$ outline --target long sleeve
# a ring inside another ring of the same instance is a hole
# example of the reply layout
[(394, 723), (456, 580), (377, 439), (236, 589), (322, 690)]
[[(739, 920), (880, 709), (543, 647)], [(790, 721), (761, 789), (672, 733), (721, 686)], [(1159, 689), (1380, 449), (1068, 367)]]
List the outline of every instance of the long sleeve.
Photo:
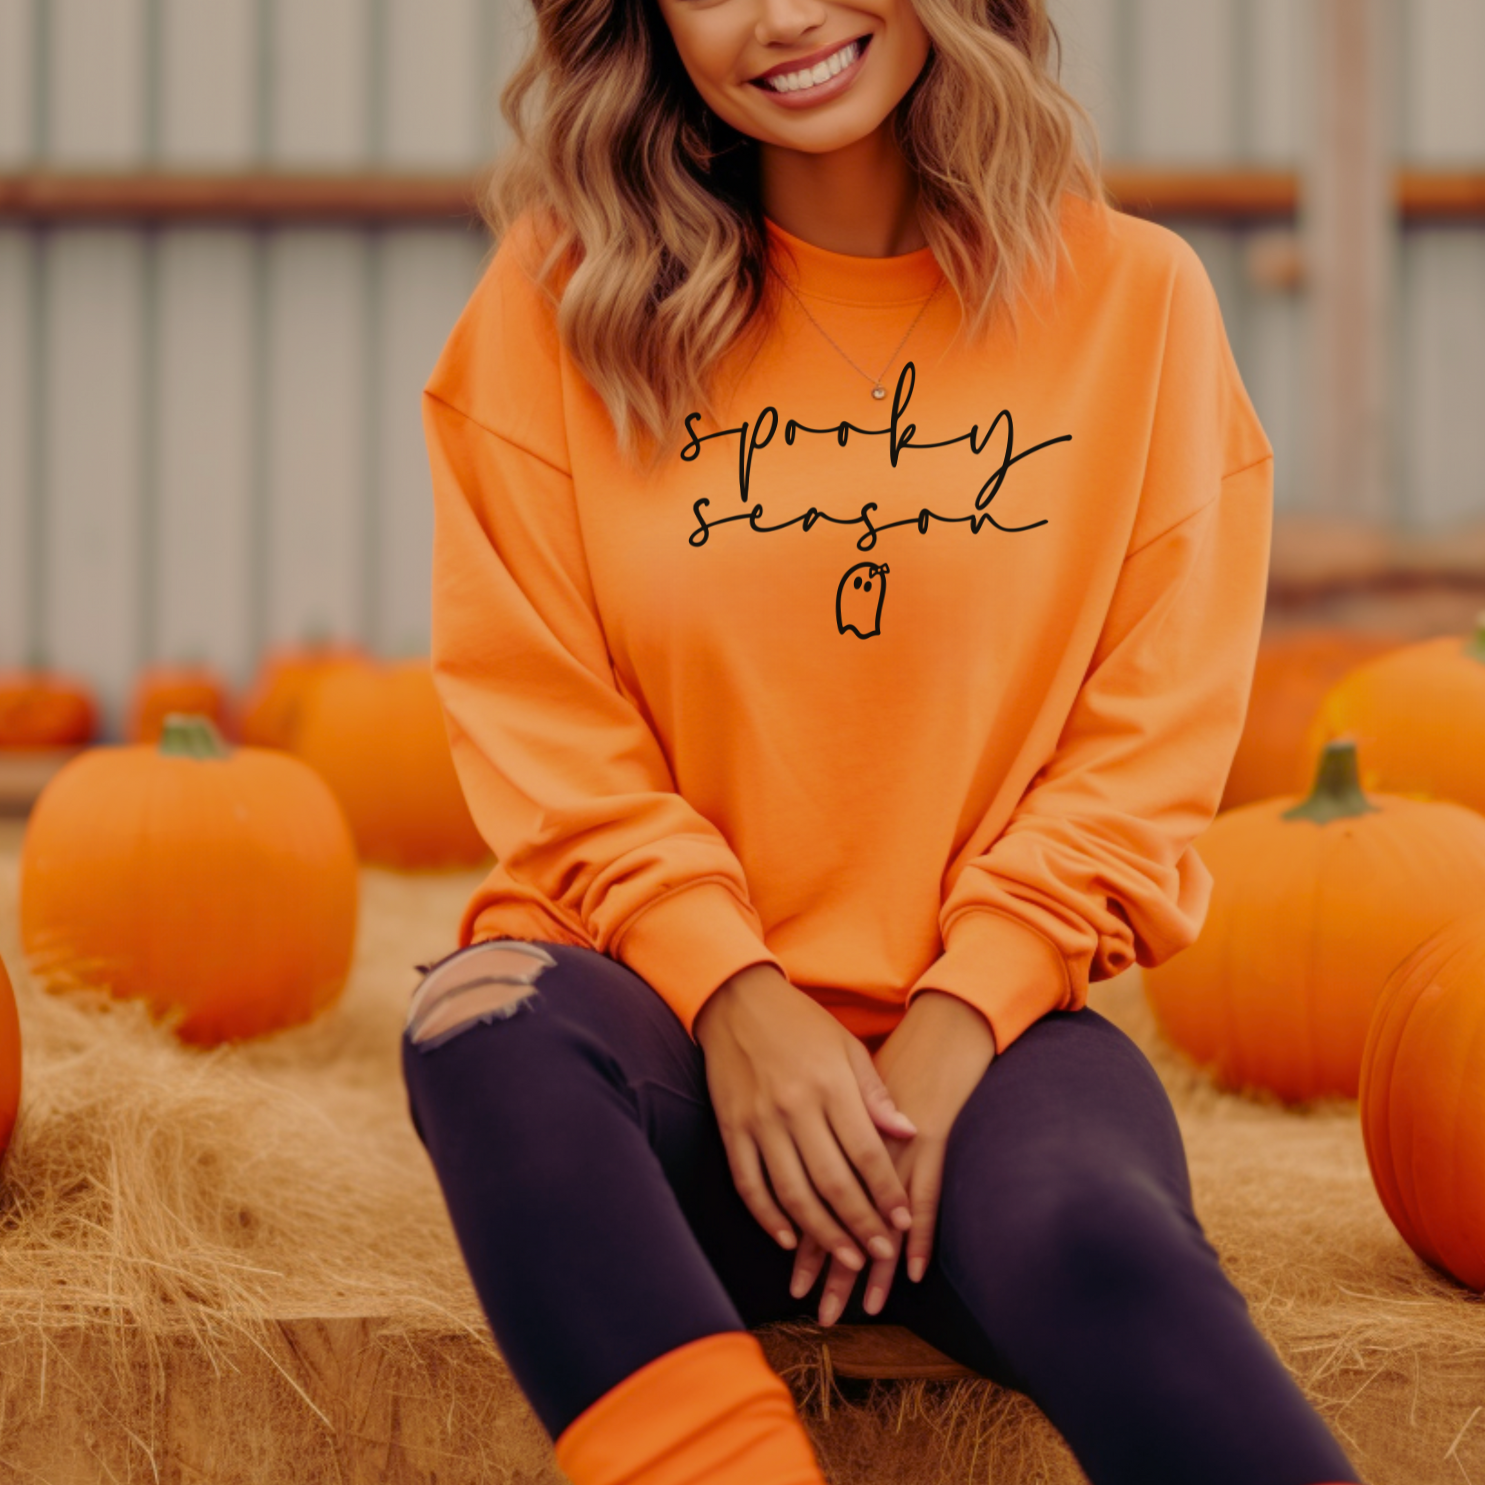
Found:
[(511, 921), (547, 923), (546, 934), (608, 952), (648, 981), (690, 1029), (703, 1002), (728, 976), (753, 963), (780, 963), (765, 945), (740, 864), (723, 835), (678, 793), (658, 738), (616, 680), (594, 601), (568, 472), (544, 456), (482, 425), (429, 391), (423, 401), (434, 494), (432, 661), (456, 768), (477, 826), (500, 860), (506, 910), (492, 928), (474, 899), (460, 927), (461, 945), (491, 936), (542, 936), (507, 931)]
[(1046, 1012), (1086, 1005), (1089, 982), (1116, 975), (1134, 963), (1153, 967), (1195, 941), (1206, 913), (1213, 879), (1191, 843), (1214, 817), (1242, 728), (1257, 651), (1268, 567), (1272, 457), (1224, 478), (1219, 496), (1126, 558), (1094, 668), (1083, 684), (1052, 761), (1044, 768), (988, 851), (968, 861), (945, 898), (940, 920), (945, 952), (911, 988), (946, 990), (976, 1006), (989, 1019), (1001, 1052)]
[(1178, 253), (1162, 379), (1156, 405), (1144, 496), (1090, 664), (1053, 750), (994, 839), (959, 864), (942, 899), (939, 922), (943, 953), (909, 989), (909, 999), (928, 989), (950, 992), (982, 1010), (1002, 1052), (1044, 1013), (1083, 1008), (1090, 984), (1136, 964), (1159, 965), (1195, 940), (1206, 915), (1213, 879), (1192, 843), (1214, 818), (1245, 719), (1265, 606), (1272, 523), (1273, 453), (1236, 371), (1213, 288), (1194, 252)]

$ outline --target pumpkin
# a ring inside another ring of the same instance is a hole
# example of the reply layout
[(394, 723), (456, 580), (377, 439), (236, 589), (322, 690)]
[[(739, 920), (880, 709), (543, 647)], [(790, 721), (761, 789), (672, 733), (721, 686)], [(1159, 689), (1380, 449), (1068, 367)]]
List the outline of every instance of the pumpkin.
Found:
[(400, 869), (470, 866), (491, 854), (473, 822), (454, 767), (442, 710), (427, 659), (343, 665), (322, 674), (306, 693), (293, 746), (294, 754), (316, 769), (335, 792), (350, 821), (363, 861)]
[(1265, 635), (1259, 645), (1246, 721), (1219, 808), (1225, 809), (1282, 795), (1303, 793), (1309, 784), (1320, 744), (1309, 739), (1309, 728), (1328, 689), (1363, 661), (1406, 643), (1401, 633), (1317, 626)]
[(1369, 1166), (1380, 1199), (1394, 1225), (1418, 1256), (1473, 1290), (1485, 1292), (1485, 911), (1475, 910), (1446, 924), (1393, 970), (1383, 990), (1365, 1044), (1360, 1087), (1361, 1124)]
[(208, 665), (159, 665), (146, 668), (137, 677), (131, 698), (124, 731), (126, 740), (135, 743), (156, 743), (162, 734), (165, 717), (174, 712), (208, 716), (219, 729), (225, 731), (229, 726), (228, 688), (219, 674)]
[(1336, 739), (1321, 750), (1312, 791), (1306, 799), (1285, 796), (1219, 813), (1194, 847), (1214, 878), (1206, 918), (1194, 944), (1142, 973), (1146, 994), (1165, 1036), (1229, 1088), (1267, 1088), (1290, 1102), (1328, 1095), (1356, 1097), (1367, 1027), (1388, 974), (1419, 942), (1452, 918), (1485, 900), (1485, 818), (1460, 805), (1361, 792), (1354, 740)]
[(98, 726), (98, 709), (94, 693), (84, 680), (37, 668), (28, 670), (0, 671), (0, 747), (35, 748), (78, 746), (92, 742)]
[(366, 663), (368, 657), (360, 647), (350, 643), (314, 642), (301, 646), (273, 650), (264, 657), (242, 703), (239, 732), (243, 744), (290, 750), (305, 696), (321, 675), (336, 667), (350, 663)]
[(119, 997), (141, 997), (188, 1042), (207, 1044), (257, 1035), (310, 1020), (339, 996), (348, 975), (354, 944), (359, 884), (353, 837), (334, 796), (313, 771), (289, 755), (253, 748), (228, 749), (208, 719), (171, 714), (158, 744), (92, 748), (67, 763), (41, 791), (28, 822), (20, 857), (20, 922), (23, 946), (36, 976), (50, 989), (80, 984), (104, 987)]
[(1317, 749), (1328, 739), (1342, 734), (1354, 736), (1363, 757), (1362, 786), (1420, 798), (1448, 799), (1485, 813), (1485, 771), (1480, 760), (1485, 748), (1485, 614), (1479, 614), (1473, 634), (1436, 637), (1396, 648), (1356, 667), (1325, 694), (1309, 733), (1309, 746)]
[(0, 960), (0, 1161), (8, 1150), (19, 1107), (22, 1069), (20, 1026), (12, 985), (3, 962)]

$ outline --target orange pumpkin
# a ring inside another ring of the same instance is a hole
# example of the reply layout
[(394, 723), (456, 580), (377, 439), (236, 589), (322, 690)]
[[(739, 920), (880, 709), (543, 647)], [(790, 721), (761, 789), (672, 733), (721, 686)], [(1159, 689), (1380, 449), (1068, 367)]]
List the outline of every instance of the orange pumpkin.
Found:
[(1220, 813), (1195, 844), (1214, 880), (1206, 919), (1196, 942), (1159, 966), (1142, 970), (1146, 993), (1164, 1034), (1226, 1086), (1268, 1088), (1285, 1100), (1357, 1095), (1362, 1054), (1372, 1013), (1387, 976), (1401, 958), (1448, 920), (1485, 900), (1485, 818), (1460, 805), (1361, 792), (1354, 741), (1338, 738), (1322, 750), (1311, 795), (1258, 802)]
[(1485, 813), (1485, 771), (1480, 761), (1485, 745), (1485, 613), (1480, 614), (1473, 635), (1436, 637), (1397, 648), (1355, 667), (1326, 694), (1309, 731), (1308, 746), (1317, 749), (1328, 739), (1342, 734), (1354, 736), (1363, 757), (1362, 786), (1420, 798), (1448, 799)]
[(1362, 1132), (1373, 1180), (1385, 1210), (1405, 1240), (1420, 1257), (1474, 1290), (1485, 1292), (1485, 911), (1476, 910), (1445, 925), (1395, 968), (1384, 988), (1365, 1044), (1360, 1090)]
[(51, 989), (81, 983), (107, 988), (120, 997), (143, 997), (161, 1017), (181, 1016), (176, 1029), (183, 1040), (204, 1044), (251, 1036), (310, 1020), (339, 996), (351, 967), (359, 884), (353, 836), (333, 795), (311, 769), (288, 755), (252, 748), (228, 749), (207, 719), (171, 715), (159, 744), (92, 748), (66, 764), (41, 792), (28, 822), (20, 859), (20, 921), (23, 944), (34, 971)]
[(126, 740), (135, 743), (153, 743), (161, 738), (165, 717), (175, 712), (208, 716), (221, 731), (230, 731), (228, 689), (224, 680), (213, 668), (203, 665), (158, 665), (146, 668), (137, 677), (130, 703), (124, 731)]
[(264, 658), (241, 706), (240, 734), (243, 744), (287, 750), (291, 749), (304, 699), (320, 675), (347, 663), (366, 664), (369, 657), (355, 644), (325, 642), (270, 651)]
[(482, 862), (491, 853), (472, 821), (453, 763), (443, 714), (428, 661), (419, 659), (383, 664), (344, 665), (322, 674), (307, 692), (292, 750), (325, 778), (345, 809), (364, 862), (404, 869), (468, 866)]
[(0, 1161), (8, 1150), (19, 1107), (22, 1070), (20, 1028), (13, 988), (4, 965), (0, 960)]
[(33, 748), (78, 746), (91, 742), (97, 730), (98, 709), (94, 693), (84, 680), (40, 669), (0, 671), (0, 747)]
[(1266, 635), (1260, 642), (1247, 718), (1221, 802), (1222, 810), (1286, 794), (1303, 794), (1312, 776), (1319, 744), (1310, 745), (1309, 727), (1327, 690), (1363, 661), (1406, 643), (1401, 633), (1333, 627), (1310, 627)]

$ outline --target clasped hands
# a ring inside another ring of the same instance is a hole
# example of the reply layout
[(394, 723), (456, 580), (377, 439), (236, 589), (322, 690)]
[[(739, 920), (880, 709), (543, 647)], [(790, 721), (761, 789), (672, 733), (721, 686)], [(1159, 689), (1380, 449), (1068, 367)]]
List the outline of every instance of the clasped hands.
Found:
[(948, 1136), (955, 1120), (996, 1053), (990, 1023), (971, 1005), (947, 993), (927, 991), (917, 997), (874, 1056), (838, 1020), (771, 965), (759, 964), (733, 975), (704, 1005), (692, 1028), (705, 1056), (708, 1085), (736, 1187), (752, 1215), (783, 1248), (797, 1252), (790, 1293), (800, 1299), (811, 1289), (828, 1259), (830, 1267), (819, 1305), (820, 1324), (838, 1320), (861, 1273), (867, 1269), (863, 1307), (869, 1315), (882, 1311), (905, 1246), (909, 1280), (921, 1281), (931, 1255)]

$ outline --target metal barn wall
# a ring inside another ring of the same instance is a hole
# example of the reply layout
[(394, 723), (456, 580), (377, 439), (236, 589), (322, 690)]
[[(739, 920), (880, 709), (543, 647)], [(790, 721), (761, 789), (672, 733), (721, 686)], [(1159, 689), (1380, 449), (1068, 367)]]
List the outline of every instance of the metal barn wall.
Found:
[[(86, 675), (99, 687), (111, 736), (132, 674), (146, 659), (207, 657), (243, 683), (265, 644), (321, 630), (398, 652), (426, 646), (431, 521), (416, 394), (476, 277), (487, 245), (478, 231), (422, 225), (408, 228), (0, 227), (0, 666), (36, 659)], [(0, 168), (459, 171), (479, 164), (499, 142), (495, 94), (528, 35), (519, 0), (0, 0)], [(1109, 160), (1170, 165), (1301, 165), (1310, 135), (1310, 0), (1052, 0), (1065, 45), (1064, 80), (1094, 113)], [(1470, 225), (1409, 228), (1401, 248), (1396, 396), (1402, 438), (1395, 509), (1400, 523), (1433, 528), (1485, 514), (1485, 233)], [(1460, 166), (1485, 162), (1485, 0), (1407, 0), (1395, 67), (1399, 163)], [(1305, 295), (1259, 289), (1245, 272), (1245, 231), (1170, 221), (1200, 251), (1220, 292), (1237, 358), (1276, 448), (1280, 508), (1305, 506)]]

